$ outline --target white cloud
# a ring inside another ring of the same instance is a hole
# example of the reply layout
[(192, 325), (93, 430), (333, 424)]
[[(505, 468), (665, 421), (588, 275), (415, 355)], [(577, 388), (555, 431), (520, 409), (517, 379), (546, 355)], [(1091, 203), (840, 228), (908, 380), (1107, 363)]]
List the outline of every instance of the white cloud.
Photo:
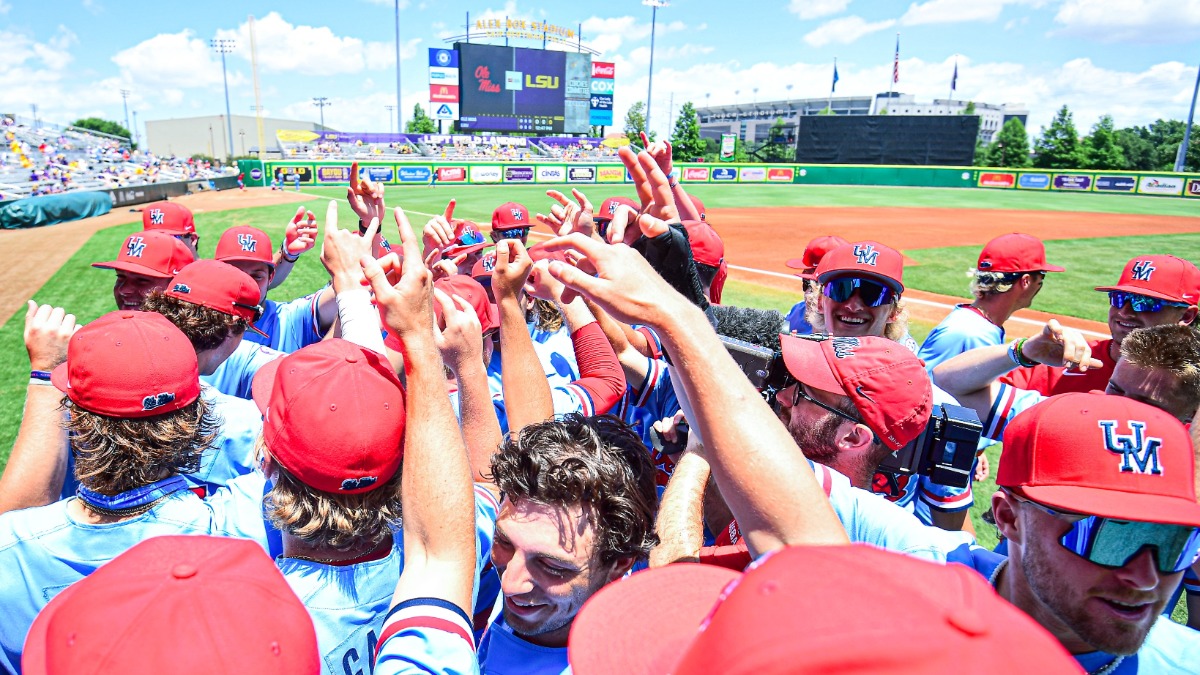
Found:
[[(127, 87), (150, 91), (164, 88), (185, 86), (189, 88), (220, 87), (223, 82), (220, 56), (210, 48), (208, 41), (197, 38), (189, 28), (177, 33), (162, 33), (115, 54), (111, 60), (120, 68), (121, 76)], [(231, 72), (229, 76), (230, 85), (239, 84), (246, 79), (240, 73)]]
[(788, 11), (796, 15), (803, 20), (813, 19), (840, 13), (846, 9), (852, 0), (791, 0), (788, 7)]
[(892, 27), (896, 23), (893, 19), (876, 22), (869, 22), (858, 16), (850, 16), (829, 21), (804, 36), (805, 42), (813, 47), (821, 47), (832, 43), (843, 44), (853, 43), (865, 35)]
[(7, 14), (11, 9), (11, 5), (4, 1), (0, 0), (0, 14)]
[(1036, 8), (1046, 4), (1047, 0), (928, 0), (922, 3), (912, 3), (899, 22), (904, 25), (914, 25), (969, 22), (976, 21), (989, 22), (997, 20), (1006, 5), (1028, 5)]
[(1065, 0), (1053, 20), (1063, 27), (1054, 34), (1090, 39), (1103, 43), (1126, 42), (1157, 44), (1168, 42), (1194, 42), (1200, 33), (1200, 0)]
[[(593, 16), (582, 22), (582, 34), (586, 43), (603, 54), (613, 54), (627, 41), (638, 41), (648, 39), (651, 33), (651, 22), (639, 22), (635, 16), (626, 16), (602, 18)], [(668, 34), (689, 30), (688, 26), (681, 20), (657, 22), (655, 29), (656, 39)], [(694, 31), (707, 29), (707, 25), (690, 29)]]

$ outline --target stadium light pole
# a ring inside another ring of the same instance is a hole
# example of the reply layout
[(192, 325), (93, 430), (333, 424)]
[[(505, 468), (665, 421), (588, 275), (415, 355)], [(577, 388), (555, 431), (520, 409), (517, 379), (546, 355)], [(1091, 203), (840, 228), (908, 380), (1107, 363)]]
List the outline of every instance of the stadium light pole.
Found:
[(132, 131), (130, 125), (130, 121), (127, 100), (131, 92), (126, 89), (121, 89), (120, 93), (123, 99), (123, 103), (126, 129), (130, 134), (130, 142), (132, 142)]
[(135, 109), (132, 113), (133, 125), (133, 129), (130, 129), (133, 139), (133, 143), (136, 145), (140, 145), (140, 135), (137, 130), (138, 126), (137, 116), (137, 112)]
[(401, 98), (401, 56), (400, 33), (400, 0), (395, 0), (395, 31), (396, 53), (396, 104), (397, 122), (398, 128), (403, 129), (403, 126), (399, 124), (402, 119), (403, 113)]
[(394, 133), (394, 129), (395, 117), (392, 113), (398, 108), (393, 105), (385, 105), (384, 107), (388, 110), (389, 118), (389, 129), (390, 133)]
[(1197, 99), (1197, 94), (1200, 93), (1200, 68), (1198, 68), (1196, 83), (1194, 87), (1193, 96), (1182, 143), (1177, 154), (1174, 170), (1176, 172), (1183, 172), (1186, 162), (1186, 156), (1190, 141), (1190, 135), (1193, 122)]
[(654, 57), (657, 9), (661, 7), (666, 7), (670, 4), (664, 0), (643, 0), (642, 5), (652, 7), (652, 24), (648, 84), (645, 126), (648, 137), (650, 133), (652, 98), (652, 88), (654, 64)]
[(211, 39), (210, 46), (221, 54), (225, 97), (226, 111), (227, 132), (228, 136), (227, 156), (232, 155), (233, 145), (232, 118), (230, 110), (228, 85), (226, 63), (226, 54), (232, 51), (236, 46), (236, 41), (231, 39)]
[(327, 97), (312, 97), (313, 105), (317, 106), (320, 110), (320, 125), (322, 133), (325, 129), (325, 126), (323, 118), (323, 108), (331, 104)]

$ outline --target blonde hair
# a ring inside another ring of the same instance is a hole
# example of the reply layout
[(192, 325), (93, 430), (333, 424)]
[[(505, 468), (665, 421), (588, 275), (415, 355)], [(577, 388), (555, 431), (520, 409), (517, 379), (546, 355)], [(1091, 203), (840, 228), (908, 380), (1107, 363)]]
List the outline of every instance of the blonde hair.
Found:
[(536, 328), (541, 331), (553, 333), (558, 331), (562, 328), (564, 320), (561, 313), (553, 302), (538, 298), (534, 298), (532, 308), (535, 315), (536, 323)]
[(966, 275), (971, 278), (969, 289), (974, 298), (981, 298), (987, 295), (1004, 293), (1009, 291), (1020, 278), (1021, 273), (988, 272), (972, 268), (967, 270)]

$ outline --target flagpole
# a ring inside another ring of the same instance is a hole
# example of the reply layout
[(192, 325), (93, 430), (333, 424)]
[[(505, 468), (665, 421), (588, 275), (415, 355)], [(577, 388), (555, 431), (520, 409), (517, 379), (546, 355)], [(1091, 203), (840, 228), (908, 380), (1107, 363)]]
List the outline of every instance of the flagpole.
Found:
[(827, 107), (832, 115), (833, 111), (832, 110), (832, 97), (836, 87), (837, 79), (837, 57), (835, 57), (834, 62), (834, 76), (832, 81), (831, 90), (828, 99), (827, 103)]
[(887, 101), (887, 108), (890, 113), (890, 103), (892, 102), (893, 86), (896, 82), (897, 78), (897, 74), (899, 54), (899, 38), (900, 34), (899, 31), (896, 35), (896, 47), (895, 51), (892, 76), (889, 79), (889, 87)]
[[(953, 102), (953, 94), (955, 90), (957, 73), (957, 60), (955, 60), (954, 75), (952, 76), (952, 80), (950, 88), (949, 99), (949, 103), (952, 104)], [(951, 106), (948, 105), (948, 113)]]

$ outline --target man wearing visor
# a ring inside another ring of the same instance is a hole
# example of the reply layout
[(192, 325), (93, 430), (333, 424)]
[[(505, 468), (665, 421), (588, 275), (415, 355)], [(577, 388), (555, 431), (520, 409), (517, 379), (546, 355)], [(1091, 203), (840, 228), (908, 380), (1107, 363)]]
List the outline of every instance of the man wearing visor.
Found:
[(1033, 390), (1047, 396), (1074, 391), (1103, 390), (1112, 376), (1121, 352), (1121, 343), (1133, 330), (1168, 324), (1195, 325), (1200, 294), (1200, 270), (1191, 262), (1172, 255), (1142, 255), (1129, 260), (1116, 285), (1097, 287), (1097, 291), (1108, 292), (1110, 306), (1108, 320), (1111, 337), (1090, 342), (1091, 356), (1103, 365), (1084, 371), (1041, 365), (1017, 370), (1001, 378), (1001, 382), (1022, 389)]
[(1015, 417), (1008, 427), (997, 476), (998, 491), (992, 497), (992, 510), (998, 529), (1008, 541), (1008, 557), (983, 570), (1001, 595), (1031, 616), (1056, 637), (1087, 672), (1111, 674), (1194, 672), (1200, 652), (1200, 634), (1161, 616), (1186, 570), (1200, 554), (1200, 506), (1195, 499), (1193, 450), (1185, 426), (1164, 411), (1130, 399), (1096, 393), (1071, 393), (1052, 397)]

